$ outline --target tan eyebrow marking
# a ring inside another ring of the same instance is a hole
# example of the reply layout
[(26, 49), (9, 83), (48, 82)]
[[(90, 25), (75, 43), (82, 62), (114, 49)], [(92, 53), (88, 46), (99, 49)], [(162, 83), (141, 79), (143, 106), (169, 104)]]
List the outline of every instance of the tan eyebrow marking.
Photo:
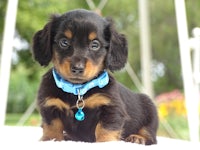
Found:
[(66, 30), (65, 33), (64, 33), (67, 38), (71, 39), (73, 35), (71, 31), (70, 30)]
[(88, 39), (92, 41), (93, 40), (97, 37), (97, 34), (95, 32), (91, 32), (88, 36)]

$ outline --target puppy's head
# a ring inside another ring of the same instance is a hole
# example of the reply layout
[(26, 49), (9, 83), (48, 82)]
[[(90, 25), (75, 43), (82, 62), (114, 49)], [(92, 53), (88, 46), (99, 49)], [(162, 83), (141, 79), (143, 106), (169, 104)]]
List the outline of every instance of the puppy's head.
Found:
[(61, 15), (53, 15), (48, 23), (44, 27), (43, 29), (39, 31), (34, 35), (33, 42), (33, 53), (34, 57), (42, 66), (46, 66), (52, 61), (54, 66), (60, 75), (67, 80), (73, 83), (81, 83), (86, 82), (96, 77), (102, 70), (107, 69), (114, 71), (123, 68), (127, 60), (128, 51), (127, 50), (127, 42), (124, 36), (116, 31), (111, 20), (103, 18), (91, 11), (83, 10), (74, 10)]

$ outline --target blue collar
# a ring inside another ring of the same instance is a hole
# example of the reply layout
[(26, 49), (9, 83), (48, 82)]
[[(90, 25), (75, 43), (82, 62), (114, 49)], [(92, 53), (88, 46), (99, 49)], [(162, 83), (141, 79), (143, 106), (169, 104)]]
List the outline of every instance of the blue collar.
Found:
[(58, 74), (54, 68), (53, 67), (52, 71), (55, 82), (58, 88), (61, 88), (64, 92), (71, 93), (75, 95), (83, 95), (88, 91), (93, 88), (99, 86), (97, 87), (102, 88), (106, 86), (109, 82), (109, 77), (107, 71), (105, 71), (96, 78), (86, 83), (82, 84), (73, 84), (65, 80)]

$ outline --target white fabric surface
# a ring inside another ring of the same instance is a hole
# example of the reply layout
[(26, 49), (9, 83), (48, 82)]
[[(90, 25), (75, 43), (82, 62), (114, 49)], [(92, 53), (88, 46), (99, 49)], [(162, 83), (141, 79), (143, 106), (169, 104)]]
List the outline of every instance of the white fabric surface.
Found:
[(174, 139), (163, 137), (158, 137), (158, 144), (149, 146), (146, 146), (133, 143), (129, 143), (121, 141), (106, 142), (98, 143), (75, 142), (73, 141), (63, 141), (59, 142), (51, 141), (43, 142), (39, 141), (40, 136), (41, 138), (42, 133), (42, 129), (39, 127), (22, 127), (6, 126), (2, 126), (4, 127), (0, 127), (0, 144), (1, 142), (0, 149), (3, 150), (13, 150), (11, 149), (20, 150), (43, 150), (41, 149), (52, 150), (69, 149), (78, 150), (83, 149), (92, 150), (96, 149), (100, 150), (111, 149), (122, 149), (126, 150), (130, 149), (145, 150), (151, 149), (155, 150), (157, 149), (161, 150), (165, 149), (169, 150), (178, 149), (185, 149), (200, 150), (200, 143), (196, 143), (182, 140)]

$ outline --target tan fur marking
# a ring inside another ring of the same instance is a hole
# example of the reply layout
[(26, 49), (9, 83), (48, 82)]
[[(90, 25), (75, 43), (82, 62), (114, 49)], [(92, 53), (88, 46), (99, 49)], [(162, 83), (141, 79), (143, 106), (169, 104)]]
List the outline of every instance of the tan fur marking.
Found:
[(69, 39), (71, 39), (73, 35), (71, 31), (70, 30), (66, 30), (64, 34), (65, 34), (65, 36)]
[(62, 76), (63, 74), (63, 77), (66, 77), (71, 76), (70, 63), (69, 59), (65, 59), (63, 65), (62, 63), (59, 67), (59, 72)]
[(44, 106), (47, 107), (55, 106), (56, 107), (60, 110), (63, 111), (61, 110), (65, 109), (69, 110), (70, 108), (69, 104), (64, 103), (63, 101), (58, 98), (47, 98), (45, 103)]
[(55, 67), (59, 74), (60, 74), (65, 78), (69, 77), (70, 75), (71, 77), (70, 64), (70, 60), (66, 58), (61, 65), (60, 62), (57, 60), (59, 60), (58, 55), (55, 51), (53, 58), (53, 62)]
[(85, 107), (92, 108), (101, 107), (99, 106), (108, 105), (110, 103), (110, 99), (107, 97), (103, 95), (99, 94), (95, 94), (89, 97), (90, 98), (85, 99)]
[(95, 32), (91, 32), (88, 36), (88, 39), (92, 41), (93, 40), (97, 37), (97, 34)]
[[(99, 72), (101, 69), (102, 71), (103, 66), (101, 65), (98, 66), (98, 65), (93, 64), (91, 60), (88, 60), (86, 63), (86, 65), (84, 73), (84, 77), (88, 78), (86, 79), (91, 79), (95, 77)], [(101, 62), (100, 64), (102, 64)]]
[(144, 127), (140, 129), (138, 133), (138, 134), (142, 136), (146, 139), (153, 140), (152, 136), (150, 134), (145, 127)]
[(56, 118), (58, 119), (51, 120), (53, 121), (49, 124), (43, 123), (42, 125), (43, 131), (43, 135), (41, 139), (39, 140), (43, 141), (50, 140), (54, 140), (59, 141), (64, 140), (63, 132), (64, 128), (63, 124), (60, 119)]
[(117, 131), (108, 130), (102, 127), (103, 126), (99, 123), (98, 123), (95, 130), (96, 142), (100, 142), (113, 141), (119, 141), (120, 139), (121, 131), (115, 130)]
[[(110, 99), (107, 97), (103, 95), (99, 94), (95, 94), (91, 96), (86, 99), (84, 99), (85, 106), (84, 107), (92, 109), (105, 105), (109, 105), (110, 103)], [(76, 108), (75, 104), (74, 106), (71, 107), (71, 109)], [(82, 104), (83, 103), (78, 104), (81, 106)]]

